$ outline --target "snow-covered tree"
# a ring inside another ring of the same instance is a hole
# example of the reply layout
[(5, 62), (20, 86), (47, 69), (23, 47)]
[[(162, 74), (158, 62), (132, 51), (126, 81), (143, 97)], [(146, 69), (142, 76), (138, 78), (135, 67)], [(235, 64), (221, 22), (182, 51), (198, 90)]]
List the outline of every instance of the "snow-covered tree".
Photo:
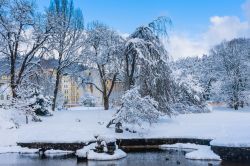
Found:
[[(134, 85), (138, 85), (140, 88), (140, 92), (142, 96), (148, 95), (158, 102), (158, 110), (166, 113), (170, 115), (174, 112), (181, 112), (175, 108), (176, 104), (180, 105), (181, 102), (183, 108), (185, 106), (187, 111), (190, 106), (196, 105), (197, 110), (192, 112), (200, 112), (204, 109), (204, 104), (202, 98), (200, 96), (200, 92), (194, 93), (191, 87), (184, 84), (180, 84), (180, 82), (172, 72), (171, 66), (167, 52), (161, 42), (158, 36), (148, 27), (139, 27), (129, 38), (126, 45), (125, 58), (126, 79), (127, 85), (129, 85), (128, 89)], [(201, 100), (196, 100), (195, 98), (199, 99)]]
[(229, 106), (237, 110), (240, 106), (242, 107), (248, 103), (249, 87), (250, 83), (249, 79), (250, 75), (249, 59), (250, 49), (250, 39), (234, 39), (227, 42), (223, 42), (211, 50), (211, 54), (214, 63), (218, 70), (217, 70), (220, 74), (220, 79), (222, 83), (221, 87), (222, 89), (222, 94), (224, 95), (225, 99)]
[(199, 81), (195, 83), (203, 88), (202, 92), (204, 97), (207, 101), (220, 102), (224, 102), (233, 108), (238, 109), (239, 106), (243, 106), (249, 103), (249, 89), (250, 84), (249, 80), (250, 66), (249, 68), (250, 40), (248, 39), (234, 39), (230, 41), (225, 41), (211, 49), (209, 55), (205, 55), (201, 58), (195, 57), (186, 58), (175, 62), (174, 66), (176, 71), (181, 71), (181, 77), (185, 79), (191, 76), (194, 80)]
[[(148, 26), (143, 26), (136, 29), (136, 31), (129, 36), (126, 42), (124, 54), (125, 58), (124, 62), (125, 80), (126, 89), (128, 89), (122, 100), (122, 106), (116, 115), (117, 117), (110, 121), (108, 127), (112, 124), (120, 121), (128, 123), (136, 123), (141, 124), (142, 121), (149, 121), (149, 119), (154, 119), (150, 122), (156, 122), (161, 112), (170, 115), (174, 113), (201, 112), (206, 111), (205, 105), (202, 99), (200, 91), (196, 91), (194, 87), (190, 84), (181, 82), (176, 75), (173, 74), (167, 52), (155, 30)], [(131, 117), (131, 121), (127, 120)], [(144, 104), (145, 101), (148, 104)]]
[(42, 116), (51, 115), (51, 106), (52, 102), (50, 97), (42, 95), (41, 91), (37, 89), (35, 89), (33, 93), (33, 94), (29, 95), (31, 96), (29, 97), (31, 102), (29, 106), (33, 109), (36, 115)]
[(22, 83), (24, 79), (30, 77), (29, 73), (33, 71), (38, 64), (39, 59), (35, 58), (43, 56), (45, 51), (44, 46), (47, 41), (50, 34), (52, 28), (47, 23), (45, 17), (35, 11), (35, 5), (33, 1), (27, 0), (2, 0), (0, 3), (0, 54), (6, 57), (9, 61), (9, 70), (8, 74), (10, 74), (10, 85), (12, 92), (12, 97), (14, 98), (18, 97), (17, 90)]
[(209, 111), (206, 107), (204, 96), (204, 90), (197, 79), (192, 76), (194, 75), (189, 75), (185, 76), (182, 71), (176, 70), (174, 71), (173, 71), (172, 75), (174, 79), (174, 83), (171, 88), (172, 90), (173, 88), (174, 99), (170, 106), (171, 112), (174, 113), (192, 113), (207, 112)]
[(123, 59), (122, 54), (123, 53), (124, 41), (122, 37), (117, 34), (117, 33), (107, 26), (99, 22), (93, 22), (89, 24), (87, 35), (86, 44), (88, 46), (84, 53), (83, 59), (85, 59), (85, 63), (88, 65), (90, 70), (95, 69), (98, 71), (100, 83), (101, 86), (99, 86), (95, 83), (90, 80), (92, 79), (85, 79), (82, 83), (88, 84), (92, 84), (97, 90), (101, 92), (103, 99), (104, 105), (104, 109), (107, 110), (109, 109), (109, 99), (114, 87), (117, 78), (120, 73)]
[(52, 110), (55, 110), (58, 91), (59, 91), (60, 78), (64, 73), (66, 69), (74, 64), (79, 63), (79, 56), (83, 47), (84, 34), (83, 27), (84, 29), (83, 17), (82, 13), (80, 9), (75, 9), (72, 0), (68, 1), (69, 0), (52, 0), (48, 12), (48, 22), (53, 26), (53, 30), (52, 35), (49, 42), (50, 42), (51, 52), (57, 60), (57, 64), (55, 68), (56, 75), (54, 91), (54, 96), (53, 101)]

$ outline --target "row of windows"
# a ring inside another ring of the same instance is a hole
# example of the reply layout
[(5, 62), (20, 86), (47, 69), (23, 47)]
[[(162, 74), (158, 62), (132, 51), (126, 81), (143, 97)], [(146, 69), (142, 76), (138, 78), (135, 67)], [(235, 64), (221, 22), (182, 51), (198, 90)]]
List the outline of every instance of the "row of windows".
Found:
[(10, 98), (10, 96), (8, 94), (6, 97), (3, 95), (1, 95), (0, 98), (0, 100), (6, 100), (4, 99), (9, 100)]

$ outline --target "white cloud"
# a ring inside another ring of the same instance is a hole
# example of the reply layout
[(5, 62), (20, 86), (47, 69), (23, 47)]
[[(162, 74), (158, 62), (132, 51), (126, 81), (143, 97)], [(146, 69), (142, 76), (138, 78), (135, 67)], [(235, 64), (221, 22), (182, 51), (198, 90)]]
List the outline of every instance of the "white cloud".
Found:
[(238, 17), (234, 16), (224, 16), (222, 17), (216, 16), (210, 18), (210, 22), (211, 24), (207, 32), (203, 35), (204, 37), (204, 39), (202, 39), (210, 45), (216, 44), (222, 41), (223, 40), (229, 40), (238, 37), (245, 37), (248, 35), (249, 29), (249, 23), (246, 21), (241, 21)]
[(208, 28), (204, 33), (198, 34), (198, 37), (194, 38), (188, 37), (190, 36), (180, 34), (175, 32), (174, 34), (170, 36), (170, 43), (168, 43), (168, 49), (170, 53), (171, 56), (175, 59), (182, 58), (180, 57), (195, 56), (201, 56), (204, 54), (208, 53), (209, 49), (213, 46), (219, 43), (224, 40), (230, 40), (234, 38), (241, 37), (250, 37), (250, 0), (248, 0), (245, 4), (241, 5), (246, 14), (249, 19), (244, 21), (240, 20), (239, 17), (233, 16), (214, 16), (210, 18), (210, 24)]
[(205, 44), (202, 43), (198, 40), (200, 39), (192, 39), (189, 37), (185, 35), (182, 35), (174, 34), (170, 36), (169, 42), (165, 42), (165, 43), (167, 46), (167, 50), (169, 51), (170, 55), (173, 59), (178, 59), (183, 57), (192, 56), (200, 56), (206, 53), (206, 48)]

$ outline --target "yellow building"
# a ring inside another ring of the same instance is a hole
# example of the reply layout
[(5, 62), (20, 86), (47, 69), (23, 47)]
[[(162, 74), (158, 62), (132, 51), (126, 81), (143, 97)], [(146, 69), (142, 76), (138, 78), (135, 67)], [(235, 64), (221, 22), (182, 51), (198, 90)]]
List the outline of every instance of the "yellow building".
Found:
[[(96, 106), (101, 106), (103, 105), (103, 101), (102, 94), (94, 85), (90, 84), (83, 85), (79, 83), (82, 80), (77, 80), (73, 77), (69, 75), (63, 75), (60, 80), (59, 91), (59, 93), (63, 95), (64, 101), (66, 107), (71, 107), (83, 105), (81, 99), (87, 94), (92, 96), (95, 98)], [(0, 77), (0, 101), (5, 102), (5, 101), (10, 99), (11, 97), (11, 91), (9, 86), (10, 78), (9, 76), (3, 75), (1, 76)], [(120, 81), (116, 81), (115, 85), (114, 85), (112, 93), (110, 97), (110, 101), (114, 104), (116, 104), (123, 93), (123, 83)], [(100, 78), (97, 70), (85, 70), (82, 74), (82, 75), (90, 78), (93, 83), (101, 89)], [(56, 76), (55, 70), (51, 69), (45, 69), (47, 70), (43, 70), (43, 74), (47, 76), (48, 77), (55, 78)], [(108, 84), (109, 89), (111, 85), (111, 80), (109, 80)], [(50, 93), (52, 92), (48, 93), (48, 94), (52, 94), (54, 92)], [(47, 89), (47, 86), (43, 88)]]
[(60, 89), (60, 90), (64, 96), (65, 102), (65, 104), (69, 107), (80, 105), (80, 97), (81, 97), (83, 93), (82, 89), (77, 83), (77, 81), (70, 76), (62, 76), (61, 80)]

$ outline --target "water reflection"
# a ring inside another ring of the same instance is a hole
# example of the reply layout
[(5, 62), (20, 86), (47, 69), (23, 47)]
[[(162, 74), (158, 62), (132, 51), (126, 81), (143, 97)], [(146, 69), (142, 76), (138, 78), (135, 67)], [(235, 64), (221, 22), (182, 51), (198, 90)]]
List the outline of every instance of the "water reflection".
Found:
[(237, 166), (249, 166), (250, 163), (237, 163), (225, 162), (221, 163), (217, 161), (209, 161), (189, 160), (185, 159), (185, 152), (178, 151), (172, 150), (166, 150), (168, 151), (146, 152), (132, 152), (128, 154), (127, 158), (119, 160), (113, 161), (95, 161), (81, 162), (77, 162), (76, 158), (71, 156), (63, 157), (55, 156), (52, 158), (42, 158), (37, 155), (31, 155), (33, 156), (28, 155), (8, 154), (4, 154), (0, 155), (0, 165), (3, 166), (167, 166), (206, 166), (210, 165)]

